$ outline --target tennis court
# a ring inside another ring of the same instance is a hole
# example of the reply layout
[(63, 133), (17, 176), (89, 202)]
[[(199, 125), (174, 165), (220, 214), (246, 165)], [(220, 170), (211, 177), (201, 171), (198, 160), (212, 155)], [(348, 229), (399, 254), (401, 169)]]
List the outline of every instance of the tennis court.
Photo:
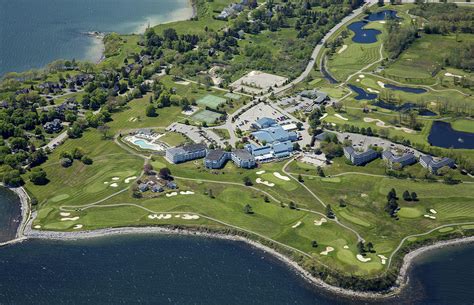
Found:
[(235, 100), (240, 100), (240, 99), (242, 96), (238, 94), (232, 93), (228, 92), (230, 93), (226, 93), (225, 96), (225, 97)]
[(194, 121), (198, 121), (205, 122), (209, 124), (210, 124), (214, 123), (216, 119), (218, 119), (221, 115), (222, 114), (218, 113), (212, 111), (206, 110), (204, 110), (196, 113), (192, 116), (191, 117)]
[(226, 99), (224, 98), (212, 95), (207, 95), (197, 100), (197, 104), (202, 105), (215, 109), (220, 105), (226, 103)]

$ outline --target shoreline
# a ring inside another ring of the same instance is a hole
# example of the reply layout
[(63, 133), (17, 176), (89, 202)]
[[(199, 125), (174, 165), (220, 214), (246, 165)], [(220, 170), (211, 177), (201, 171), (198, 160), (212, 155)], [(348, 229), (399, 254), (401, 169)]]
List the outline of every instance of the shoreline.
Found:
[(288, 256), (274, 249), (259, 242), (243, 236), (232, 234), (205, 232), (199, 230), (176, 228), (171, 228), (163, 226), (128, 227), (114, 228), (107, 228), (94, 230), (71, 232), (49, 231), (40, 231), (32, 228), (32, 224), (36, 216), (36, 212), (31, 212), (30, 199), (26, 191), (22, 186), (17, 188), (7, 188), (14, 192), (19, 197), (22, 213), (22, 220), (18, 228), (15, 239), (0, 244), (0, 246), (12, 245), (29, 239), (70, 241), (104, 237), (122, 235), (145, 234), (156, 234), (182, 236), (196, 236), (200, 237), (243, 242), (247, 245), (261, 250), (277, 259), (299, 275), (308, 283), (317, 288), (322, 289), (326, 292), (332, 293), (346, 297), (351, 297), (363, 300), (373, 300), (390, 298), (400, 294), (409, 283), (409, 273), (410, 267), (416, 258), (428, 252), (438, 249), (455, 246), (461, 244), (474, 243), (474, 236), (436, 242), (430, 245), (423, 246), (411, 251), (404, 256), (402, 264), (399, 270), (395, 286), (384, 292), (368, 292), (352, 290), (331, 285), (312, 275), (294, 260)]

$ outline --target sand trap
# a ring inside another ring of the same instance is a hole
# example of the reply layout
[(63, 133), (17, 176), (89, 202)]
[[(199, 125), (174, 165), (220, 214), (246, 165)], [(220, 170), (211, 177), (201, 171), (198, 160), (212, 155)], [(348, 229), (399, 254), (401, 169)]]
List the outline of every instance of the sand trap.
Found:
[(365, 78), (365, 75), (361, 74), (357, 77), (361, 78)]
[(379, 81), (377, 81), (377, 83), (381, 88), (385, 88), (385, 84), (383, 82)]
[(181, 191), (180, 194), (183, 195), (191, 195), (196, 194), (192, 191)]
[(437, 211), (433, 209), (430, 209), (429, 212), (433, 214), (437, 214)]
[(387, 22), (385, 20), (381, 20), (380, 22), (379, 20), (379, 23), (384, 24)]
[(60, 212), (60, 216), (66, 217), (71, 215), (71, 213), (67, 212)]
[(327, 249), (319, 254), (323, 255), (327, 255), (331, 252), (334, 251), (334, 248), (329, 246), (325, 248)]
[(385, 122), (382, 121), (378, 119), (368, 118), (370, 117), (365, 117), (363, 120), (368, 123), (375, 122), (376, 122), (376, 126), (383, 128), (392, 128), (397, 130), (401, 130), (407, 133), (414, 134), (412, 133), (416, 133), (417, 132), (413, 130), (405, 127), (398, 127), (390, 125), (386, 125)]
[(377, 255), (381, 260), (382, 265), (385, 265), (388, 258), (383, 255)]
[(290, 181), (290, 178), (287, 176), (282, 175), (278, 172), (274, 172), (273, 175), (279, 179), (286, 181)]
[(297, 222), (294, 226), (293, 224), (292, 228), (296, 228), (300, 226), (302, 223), (300, 220), (299, 222)]
[(448, 72), (444, 74), (445, 76), (452, 77), (462, 78), (462, 76), (453, 74)]
[(323, 225), (322, 224), (327, 222), (327, 219), (323, 217), (323, 218), (320, 219), (322, 220), (314, 220), (314, 225), (319, 226)]
[(339, 49), (337, 53), (340, 54), (346, 50), (348, 46), (344, 44), (341, 48), (342, 49)]
[(356, 82), (360, 82), (360, 79), (358, 78), (357, 77)]
[(267, 171), (263, 170), (260, 170), (262, 171), (257, 171), (256, 174), (259, 175), (263, 174)]
[(349, 249), (349, 247), (350, 246), (346, 245), (342, 248), (347, 249)]
[(432, 215), (425, 214), (424, 217), (427, 218), (432, 219), (436, 219), (436, 217)]
[(81, 224), (78, 224), (74, 225), (73, 229), (75, 229), (75, 230), (83, 228), (83, 225)]
[(337, 114), (333, 115), (340, 119), (347, 121), (348, 121), (348, 119), (339, 114)]
[(129, 177), (124, 180), (125, 183), (129, 183), (133, 180), (137, 178), (136, 176), (131, 176), (133, 177)]
[(106, 181), (102, 183), (106, 184), (110, 184), (109, 183), (108, 181)]
[(324, 113), (323, 116), (320, 117), (320, 120), (322, 120), (328, 116), (328, 113)]
[(363, 199), (364, 198), (368, 197), (368, 194), (363, 193), (360, 195)]
[(170, 214), (158, 214), (160, 215), (155, 214), (151, 214), (147, 216), (149, 217), (147, 218), (152, 219), (168, 219), (172, 218), (172, 215)]
[(178, 214), (179, 215), (175, 215), (175, 218), (180, 218), (182, 216)]
[(371, 93), (378, 93), (376, 94), (380, 93), (380, 92), (371, 88), (367, 88), (367, 92), (368, 91)]
[(267, 185), (267, 186), (271, 187), (275, 186), (275, 184), (268, 181), (262, 180), (261, 178), (257, 178), (256, 181), (256, 183), (261, 184)]
[(175, 81), (175, 83), (181, 85), (185, 85), (186, 86), (190, 84), (190, 82), (188, 81)]
[(110, 184), (110, 187), (114, 187), (114, 188), (118, 187), (118, 184), (117, 183), (114, 183)]
[(371, 260), (371, 258), (366, 258), (360, 254), (357, 254), (356, 256), (358, 260), (365, 263), (366, 262), (372, 261)]
[(180, 218), (187, 220), (193, 220), (201, 218), (197, 215), (193, 215), (185, 214)]
[(167, 197), (177, 196), (179, 194), (177, 192), (174, 192), (166, 194), (166, 198)]
[(65, 217), (61, 218), (61, 221), (75, 221), (79, 219), (81, 217), (77, 216), (75, 217)]
[(121, 179), (118, 177), (113, 177), (112, 179), (113, 181), (117, 181)]
[(36, 229), (40, 229), (41, 227), (41, 225), (35, 225), (34, 228)]

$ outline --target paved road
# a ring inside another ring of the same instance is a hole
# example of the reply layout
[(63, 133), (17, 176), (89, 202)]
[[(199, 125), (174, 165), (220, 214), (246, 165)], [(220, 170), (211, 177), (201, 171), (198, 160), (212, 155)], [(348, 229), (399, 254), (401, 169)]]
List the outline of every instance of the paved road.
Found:
[(67, 131), (67, 125), (65, 130), (57, 136), (54, 138), (47, 144), (40, 148), (44, 149), (49, 148), (50, 150), (54, 150), (59, 144), (66, 140), (67, 136), (68, 138)]

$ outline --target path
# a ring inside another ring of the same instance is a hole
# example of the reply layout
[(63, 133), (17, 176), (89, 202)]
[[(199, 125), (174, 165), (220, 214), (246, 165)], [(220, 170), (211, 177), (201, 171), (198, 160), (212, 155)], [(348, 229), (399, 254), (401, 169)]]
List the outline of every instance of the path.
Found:
[(58, 135), (45, 145), (40, 148), (43, 149), (49, 148), (50, 150), (54, 150), (57, 146), (68, 138), (67, 131), (67, 129), (66, 129)]

